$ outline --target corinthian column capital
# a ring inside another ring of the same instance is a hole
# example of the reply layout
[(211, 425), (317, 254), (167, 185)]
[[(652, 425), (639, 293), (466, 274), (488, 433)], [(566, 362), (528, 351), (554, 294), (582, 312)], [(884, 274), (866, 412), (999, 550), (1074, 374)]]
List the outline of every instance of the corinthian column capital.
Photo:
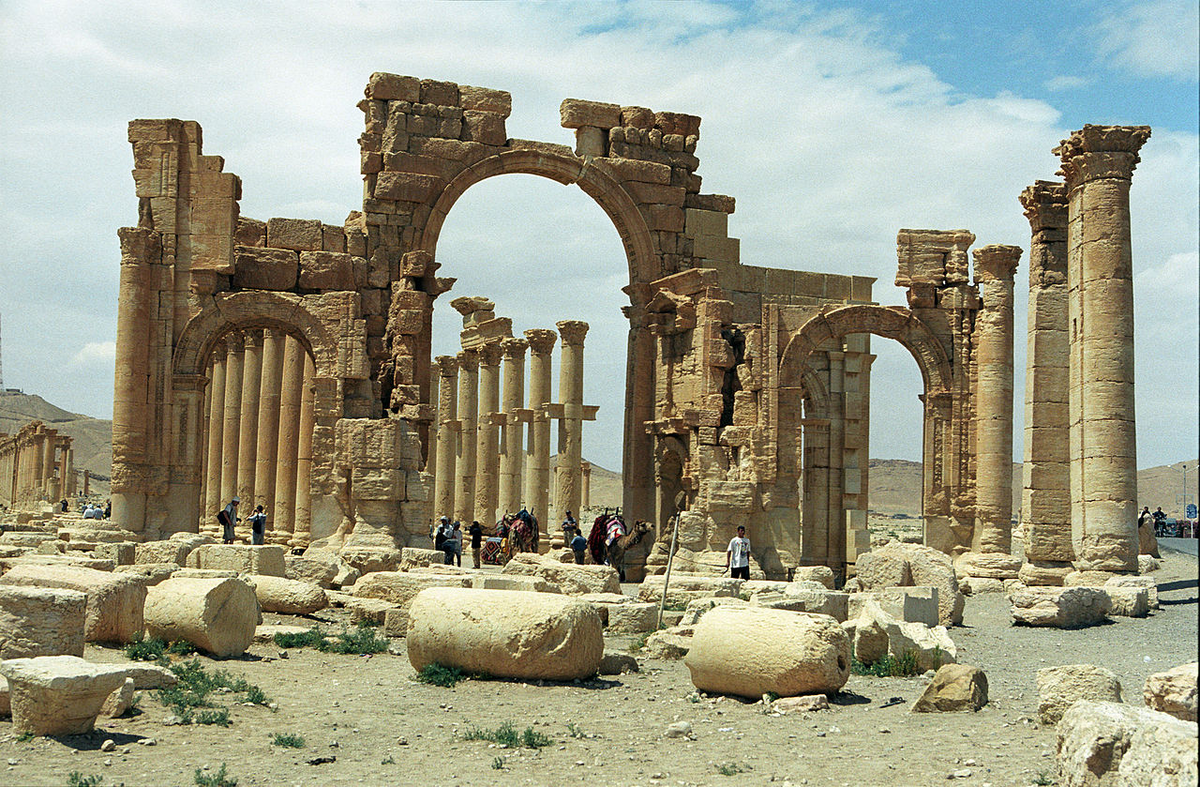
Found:
[(1131, 179), (1133, 171), (1140, 160), (1139, 151), (1151, 134), (1150, 126), (1107, 126), (1085, 125), (1082, 129), (1074, 132), (1052, 151), (1062, 159), (1062, 166), (1058, 174), (1066, 178), (1068, 188), (1101, 178)]
[(557, 321), (556, 326), (559, 330), (564, 345), (582, 345), (589, 329), (588, 323), (581, 321), (573, 320)]
[(531, 352), (536, 355), (545, 354), (551, 352), (557, 340), (557, 335), (553, 330), (545, 329), (531, 329), (523, 331), (527, 341)]
[(1019, 199), (1033, 232), (1038, 232), (1045, 229), (1058, 229), (1067, 227), (1067, 195), (1065, 183), (1038, 180), (1021, 192)]
[(974, 250), (973, 254), (975, 262), (974, 271), (976, 282), (983, 283), (995, 281), (1013, 281), (1022, 251), (1021, 247), (1017, 246), (997, 244), (989, 244)]

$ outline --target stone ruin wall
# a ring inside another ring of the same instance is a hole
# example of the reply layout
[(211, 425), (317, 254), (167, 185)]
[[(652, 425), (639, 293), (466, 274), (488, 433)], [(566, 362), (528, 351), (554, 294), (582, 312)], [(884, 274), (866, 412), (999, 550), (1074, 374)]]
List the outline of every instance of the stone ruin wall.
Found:
[(10, 510), (37, 510), (47, 503), (56, 504), (60, 499), (75, 496), (77, 483), (71, 437), (60, 434), (40, 421), (33, 421), (24, 425), (13, 435), (0, 433), (0, 506)]

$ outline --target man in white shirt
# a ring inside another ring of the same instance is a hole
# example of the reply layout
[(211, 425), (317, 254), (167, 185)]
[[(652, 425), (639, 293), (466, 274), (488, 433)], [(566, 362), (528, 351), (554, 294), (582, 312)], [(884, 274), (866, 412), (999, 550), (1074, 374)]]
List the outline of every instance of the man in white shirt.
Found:
[(730, 570), (732, 578), (749, 579), (750, 542), (745, 536), (745, 526), (737, 526), (737, 536), (730, 540), (727, 550), (727, 566)]

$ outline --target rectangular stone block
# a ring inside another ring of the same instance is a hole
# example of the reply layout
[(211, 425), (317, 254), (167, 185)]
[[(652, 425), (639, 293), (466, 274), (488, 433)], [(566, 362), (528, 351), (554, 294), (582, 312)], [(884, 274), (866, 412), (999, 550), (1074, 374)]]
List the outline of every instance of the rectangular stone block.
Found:
[(262, 545), (258, 546), (242, 545), (208, 544), (199, 546), (188, 555), (187, 561), (188, 567), (202, 569), (231, 571), (244, 574), (259, 574), (284, 577), (286, 573), (284, 547), (276, 545)]
[(86, 594), (70, 589), (0, 585), (0, 660), (43, 656), (66, 655), (82, 656), (84, 649)]
[(413, 102), (420, 100), (421, 90), (421, 81), (415, 77), (376, 72), (371, 75), (367, 88), (367, 95), (370, 99), (381, 100), (399, 100)]
[(562, 127), (574, 129), (585, 127), (595, 127), (603, 129), (609, 129), (620, 124), (621, 110), (620, 105), (575, 99), (563, 99), (560, 105), (560, 121)]
[(321, 250), (323, 245), (323, 235), (321, 222), (317, 220), (311, 220), (280, 218), (270, 218), (267, 223), (267, 246), (300, 251), (309, 250)]
[(384, 171), (377, 175), (374, 193), (375, 199), (415, 202), (425, 202), (441, 187), (442, 179), (437, 176)]
[(147, 591), (144, 583), (136, 576), (67, 565), (19, 565), (0, 577), (0, 583), (30, 587), (57, 588), (77, 591), (87, 595), (85, 618), (85, 639), (89, 641), (127, 643), (143, 631), (143, 612)]
[(242, 246), (235, 246), (234, 255), (235, 272), (234, 283), (239, 288), (284, 291), (293, 289), (297, 284), (299, 257), (295, 250)]
[(468, 110), (463, 113), (461, 136), (463, 140), (489, 145), (498, 146), (504, 145), (507, 139), (507, 135), (504, 117), (491, 112)]
[(354, 271), (354, 259), (350, 254), (322, 251), (306, 251), (299, 254), (299, 266), (298, 285), (303, 289), (352, 291), (356, 289)]
[(466, 85), (458, 85), (459, 104), (464, 111), (464, 117), (467, 111), (482, 111), (496, 114), (503, 118), (507, 118), (511, 113), (511, 94), (505, 91)]

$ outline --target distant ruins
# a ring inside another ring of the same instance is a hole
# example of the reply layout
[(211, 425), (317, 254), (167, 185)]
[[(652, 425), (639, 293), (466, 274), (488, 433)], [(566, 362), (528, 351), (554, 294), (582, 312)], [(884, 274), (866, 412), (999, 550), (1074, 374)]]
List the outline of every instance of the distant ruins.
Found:
[(71, 437), (59, 434), (40, 421), (33, 421), (20, 428), (15, 435), (0, 434), (0, 506), (7, 508), (28, 508), (40, 503), (55, 502), (75, 494), (76, 478)]
[[(561, 126), (575, 130), (576, 147), (507, 138), (508, 92), (377, 72), (366, 87), (361, 154), (364, 200), (340, 228), (302, 219), (240, 217), (241, 181), (202, 148), (200, 125), (187, 120), (131, 121), (139, 226), (119, 229), (122, 253), (113, 432), (113, 520), (146, 540), (215, 525), (213, 514), (235, 494), (269, 509), (270, 541), (301, 547), (317, 544), (360, 556), (427, 544), (430, 522), (440, 512), (487, 521), (520, 501), (548, 525), (581, 501), (583, 323), (561, 321), (560, 403), (549, 402), (551, 330), (512, 338), (485, 298), (460, 298), (450, 303), (464, 316), (463, 351), (456, 356), (430, 357), (434, 301), (455, 283), (437, 275), (436, 246), (443, 222), (459, 196), (485, 177), (524, 172), (579, 186), (606, 211), (623, 241), (629, 268), (623, 477), (625, 518), (650, 520), (659, 536), (625, 558), (632, 577), (663, 570), (671, 521), (678, 515), (678, 568), (717, 572), (736, 525), (750, 527), (757, 570), (780, 579), (800, 565), (825, 565), (840, 573), (870, 546), (867, 530), (871, 334), (898, 341), (913, 354), (924, 381), (923, 509), (926, 543), (956, 556), (967, 575), (1059, 581), (1066, 562), (1115, 571), (1136, 570), (1128, 185), (1146, 129), (1084, 128), (1061, 147), (1067, 185), (1038, 184), (1021, 197), (1033, 226), (1025, 485), (1028, 572), (1011, 553), (1013, 286), (1021, 248), (988, 244), (967, 255), (975, 236), (968, 231), (900, 230), (896, 285), (907, 289), (909, 308), (875, 305), (871, 278), (744, 265), (727, 225), (734, 198), (700, 192), (697, 116), (571, 99), (561, 103)], [(545, 510), (551, 419), (558, 419), (564, 474), (557, 480), (556, 511)], [(529, 386), (521, 366), (529, 349)]]

